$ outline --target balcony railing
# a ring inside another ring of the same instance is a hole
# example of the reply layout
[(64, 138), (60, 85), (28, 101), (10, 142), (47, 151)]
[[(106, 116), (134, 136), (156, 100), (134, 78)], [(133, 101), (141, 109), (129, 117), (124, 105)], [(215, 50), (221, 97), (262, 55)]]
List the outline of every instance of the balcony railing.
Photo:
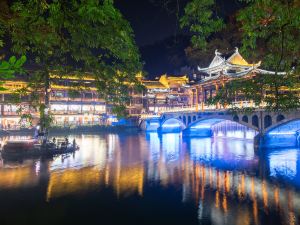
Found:
[(51, 113), (55, 115), (69, 115), (86, 114), (101, 114), (106, 112), (106, 110), (81, 110), (83, 111), (79, 110), (51, 110)]
[(59, 97), (52, 97), (51, 96), (50, 101), (55, 101), (70, 102), (99, 102), (104, 103), (105, 101), (105, 100), (98, 98), (75, 98)]

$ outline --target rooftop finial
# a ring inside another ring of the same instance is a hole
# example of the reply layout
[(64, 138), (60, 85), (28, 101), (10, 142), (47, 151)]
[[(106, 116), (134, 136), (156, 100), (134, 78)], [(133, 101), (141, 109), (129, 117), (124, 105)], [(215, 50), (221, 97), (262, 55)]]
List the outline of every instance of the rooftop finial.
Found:
[(235, 47), (235, 53), (238, 53), (239, 51), (238, 47)]
[(215, 55), (217, 56), (221, 55), (220, 51), (219, 53), (217, 48), (215, 51)]

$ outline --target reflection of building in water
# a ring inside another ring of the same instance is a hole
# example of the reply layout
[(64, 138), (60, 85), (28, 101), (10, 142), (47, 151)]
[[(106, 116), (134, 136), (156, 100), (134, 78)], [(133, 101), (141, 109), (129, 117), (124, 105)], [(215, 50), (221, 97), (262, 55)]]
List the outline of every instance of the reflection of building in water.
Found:
[(65, 195), (82, 193), (96, 189), (100, 182), (101, 175), (101, 171), (100, 171), (95, 167), (88, 167), (80, 169), (76, 170), (77, 169), (71, 169), (59, 172), (51, 172), (48, 185), (47, 192), (47, 201), (54, 197), (60, 197)]
[[(273, 174), (295, 176), (293, 179), (297, 179), (299, 168), (299, 159), (284, 168), (288, 161), (282, 163), (286, 155), (295, 157), (295, 151), (276, 152), (273, 156), (270, 152), (267, 159), (260, 159), (269, 165), (261, 165), (250, 147), (251, 143), (235, 140), (225, 143), (222, 139), (216, 140), (215, 138), (203, 139), (192, 138), (185, 140), (178, 134), (164, 134), (160, 136), (156, 133), (151, 133), (146, 136), (146, 143), (143, 135), (124, 136), (120, 135), (107, 135), (96, 138), (88, 135), (77, 138), (79, 144), (86, 147), (76, 153), (75, 158), (70, 157), (61, 162), (61, 158), (53, 160), (50, 165), (41, 162), (41, 168), (40, 173), (38, 164), (22, 168), (5, 168), (0, 171), (0, 188), (17, 188), (29, 185), (38, 186), (41, 179), (37, 176), (46, 168), (48, 181), (47, 198), (49, 200), (67, 195), (80, 195), (103, 188), (113, 189), (118, 197), (130, 195), (143, 195), (145, 184), (154, 182), (164, 187), (172, 186), (182, 191), (182, 198), (184, 202), (192, 201), (198, 205), (198, 216), (201, 221), (208, 217), (212, 224), (259, 224), (265, 214), (275, 212), (283, 220), (297, 223), (300, 215), (300, 197), (299, 192), (278, 186), (266, 178), (270, 175), (277, 179)], [(282, 171), (293, 171), (286, 173)]]
[[(161, 141), (156, 133), (148, 135), (150, 146), (149, 158), (154, 160), (149, 160), (146, 180), (154, 180), (165, 186), (182, 184), (182, 197), (183, 201), (194, 200), (199, 203), (198, 215), (200, 220), (208, 218), (215, 224), (258, 224), (261, 216), (265, 213), (275, 210), (279, 212), (283, 221), (293, 221), (297, 224), (297, 219), (300, 215), (300, 195), (295, 191), (280, 187), (264, 179), (242, 172), (245, 169), (254, 171), (258, 164), (253, 153), (253, 147), (250, 155), (249, 146), (240, 144), (244, 149), (235, 149), (225, 145), (221, 150), (218, 141), (212, 142), (213, 139), (207, 139), (207, 146), (203, 145), (203, 139), (190, 140), (181, 144), (181, 137), (176, 134), (161, 135)], [(240, 166), (234, 165), (228, 168), (235, 170), (231, 171), (226, 170), (230, 164), (234, 163), (234, 160), (244, 165)], [(181, 147), (185, 144), (190, 145), (188, 148), (191, 152), (182, 152)], [(173, 140), (171, 144), (166, 140)], [(232, 157), (225, 157), (230, 153)], [(239, 156), (245, 160), (238, 160)], [(236, 147), (234, 142), (231, 147)], [(239, 168), (241, 172), (236, 171)], [(173, 135), (172, 139), (169, 135)]]
[(0, 189), (12, 189), (26, 187), (32, 187), (38, 184), (39, 178), (37, 174), (36, 173), (36, 168), (34, 164), (28, 164), (30, 165), (12, 167), (6, 168), (1, 168), (0, 171)]
[(108, 166), (102, 170), (98, 167), (89, 167), (78, 169), (73, 169), (51, 173), (50, 176), (47, 192), (47, 200), (50, 200), (52, 198), (56, 198), (67, 195), (78, 194), (83, 194), (104, 186), (112, 187), (115, 191), (117, 195), (124, 195), (136, 193), (143, 195), (143, 182), (144, 172), (143, 167), (138, 166), (134, 167), (124, 168), (111, 168)]
[[(54, 171), (56, 170), (50, 171), (49, 183), (47, 193), (47, 199), (55, 198), (71, 194), (83, 194), (105, 186), (113, 188), (117, 195), (125, 195), (137, 193), (141, 196), (143, 194), (144, 174), (144, 169), (143, 164), (139, 163), (141, 160), (141, 153), (139, 146), (139, 136), (135, 137), (138, 139), (129, 139), (129, 142), (126, 138), (122, 146), (127, 146), (126, 149), (130, 149), (129, 151), (123, 152), (121, 146), (110, 140), (115, 140), (119, 135), (106, 135), (107, 140), (106, 144), (101, 144), (97, 150), (103, 157), (103, 153), (107, 157), (107, 161), (101, 157), (100, 165), (94, 166), (83, 167), (79, 169), (72, 169), (77, 162), (75, 159), (73, 166), (70, 158), (67, 164), (72, 168), (68, 169), (66, 166), (62, 166), (64, 170)], [(131, 149), (127, 147), (131, 145)], [(91, 152), (90, 152), (90, 154), (96, 154)]]

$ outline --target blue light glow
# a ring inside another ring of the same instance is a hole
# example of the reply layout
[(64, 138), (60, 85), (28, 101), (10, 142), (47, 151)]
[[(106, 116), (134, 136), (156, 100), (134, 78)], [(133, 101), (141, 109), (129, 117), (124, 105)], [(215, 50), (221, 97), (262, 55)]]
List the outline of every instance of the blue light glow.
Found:
[(159, 130), (157, 130), (164, 133), (181, 132), (185, 127), (184, 125), (180, 120), (173, 118), (166, 120), (161, 126)]
[(274, 128), (267, 133), (263, 139), (261, 143), (262, 147), (273, 148), (280, 148), (285, 147), (283, 148), (292, 147), (298, 147), (300, 143), (300, 132), (299, 134), (300, 126), (300, 120), (295, 120), (278, 126)]
[(266, 162), (269, 162), (269, 166), (270, 176), (275, 178), (279, 180), (284, 180), (285, 182), (287, 181), (298, 187), (300, 187), (300, 149), (291, 148), (289, 149), (270, 149), (265, 151), (264, 155), (267, 157), (265, 157)]

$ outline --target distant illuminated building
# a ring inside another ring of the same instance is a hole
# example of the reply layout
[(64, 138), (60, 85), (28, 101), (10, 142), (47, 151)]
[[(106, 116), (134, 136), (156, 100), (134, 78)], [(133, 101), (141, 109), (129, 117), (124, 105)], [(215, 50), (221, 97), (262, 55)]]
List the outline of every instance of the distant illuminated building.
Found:
[[(83, 78), (78, 78), (75, 76), (62, 76), (51, 74), (50, 77), (50, 111), (54, 118), (54, 125), (80, 125), (97, 124), (101, 123), (101, 119), (100, 115), (106, 113), (106, 105), (104, 100), (100, 98), (92, 78), (86, 76)], [(6, 90), (0, 91), (1, 101), (1, 116), (0, 121), (2, 129), (17, 129), (21, 127), (28, 127), (29, 125), (24, 121), (20, 121), (21, 118), (18, 111), (22, 107), (22, 114), (31, 114), (33, 117), (33, 123), (38, 123), (38, 113), (34, 108), (30, 107), (29, 100), (29, 96), (22, 97), (22, 102), (17, 104), (13, 104), (13, 93), (17, 90), (27, 87), (27, 81), (15, 80), (13, 81), (5, 81), (3, 86)], [(40, 94), (41, 99), (44, 97)]]
[[(100, 115), (106, 113), (106, 105), (104, 100), (100, 98), (93, 78), (86, 76), (83, 78), (78, 78), (74, 76), (62, 76), (52, 75), (51, 78), (54, 79), (59, 80), (51, 85), (50, 102), (50, 108), (51, 112), (54, 116), (55, 124), (60, 125), (91, 125), (100, 124), (101, 120)], [(70, 95), (70, 91), (74, 91), (74, 93)], [(78, 88), (82, 91), (77, 91), (76, 88)]]
[(139, 115), (143, 113), (159, 113), (176, 108), (186, 107), (190, 106), (190, 93), (188, 87), (189, 80), (187, 76), (170, 76), (166, 75), (161, 75), (158, 79), (154, 80), (147, 80), (143, 79), (141, 75), (137, 77), (145, 88), (145, 91), (142, 93), (137, 93), (133, 91), (130, 93), (131, 99), (130, 103), (127, 109), (130, 115)]
[[(193, 93), (192, 101), (194, 106), (195, 104), (198, 109), (198, 105), (201, 106), (201, 109), (207, 108), (206, 104), (208, 99), (215, 96), (221, 88), (223, 88), (225, 84), (231, 80), (242, 77), (246, 78), (250, 78), (258, 74), (275, 74), (275, 72), (259, 69), (261, 62), (250, 64), (242, 57), (237, 48), (236, 48), (233, 54), (230, 55), (222, 54), (216, 50), (215, 55), (209, 66), (206, 68), (202, 68), (198, 67), (198, 72), (205, 75), (205, 77), (195, 84), (192, 85)], [(237, 106), (244, 106), (244, 104), (242, 96), (237, 96), (236, 101)], [(287, 73), (279, 72), (278, 75), (284, 75)], [(252, 106), (252, 102), (247, 102), (248, 106)], [(219, 104), (214, 107), (219, 108), (221, 107)]]
[[(54, 125), (61, 126), (75, 126), (90, 125), (109, 124), (117, 120), (112, 114), (112, 106), (103, 99), (100, 98), (95, 82), (94, 78), (88, 74), (81, 77), (73, 75), (62, 75), (50, 74), (50, 112), (54, 119)], [(182, 107), (186, 107), (190, 105), (189, 99), (190, 93), (188, 87), (189, 80), (186, 75), (178, 77), (163, 75), (157, 80), (144, 80), (141, 73), (136, 77), (146, 89), (142, 92), (138, 92), (131, 88), (129, 93), (130, 99), (127, 105), (127, 111), (130, 116), (139, 116), (146, 113), (159, 113), (171, 108)], [(7, 130), (19, 129), (21, 127), (30, 127), (28, 121), (20, 121), (21, 117), (18, 111), (22, 107), (22, 114), (31, 114), (33, 118), (33, 124), (37, 124), (39, 120), (39, 114), (36, 109), (30, 107), (29, 100), (29, 96), (23, 97), (21, 103), (13, 103), (13, 96), (14, 92), (22, 88), (26, 88), (28, 84), (25, 80), (17, 79), (16, 80), (6, 81), (3, 86), (5, 90), (0, 91), (1, 101), (0, 103), (1, 107), (0, 124), (2, 129)], [(42, 92), (40, 94), (40, 102), (44, 101)]]

